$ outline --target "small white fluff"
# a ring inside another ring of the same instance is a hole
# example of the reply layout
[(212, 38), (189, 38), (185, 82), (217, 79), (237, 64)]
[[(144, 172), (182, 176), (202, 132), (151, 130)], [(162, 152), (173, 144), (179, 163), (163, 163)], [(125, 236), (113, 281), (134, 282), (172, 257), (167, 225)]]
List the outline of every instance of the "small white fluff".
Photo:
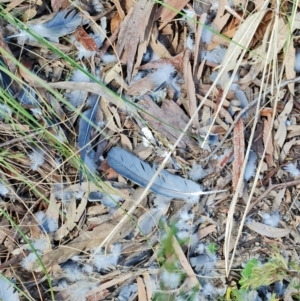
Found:
[(1, 276), (0, 281), (0, 300), (3, 301), (19, 301), (18, 291), (16, 290), (15, 289), (12, 283), (9, 279), (3, 278)]
[(69, 260), (64, 264), (62, 264), (62, 268), (64, 271), (66, 275), (64, 276), (71, 282), (75, 282), (86, 278), (86, 276), (81, 270), (77, 262), (70, 260)]
[(107, 64), (115, 62), (117, 62), (117, 58), (116, 55), (107, 53), (103, 55), (101, 59), (102, 61), (103, 62)]
[(220, 64), (221, 64), (223, 60), (227, 50), (223, 45), (219, 45), (211, 51), (208, 52), (208, 51), (204, 53), (203, 58), (204, 59), (208, 61), (219, 65)]
[(87, 274), (92, 274), (93, 270), (93, 267), (91, 265), (85, 264), (82, 266), (82, 271), (86, 273)]
[[(240, 108), (245, 109), (243, 108), (247, 107), (249, 102), (246, 95), (244, 91), (240, 90), (238, 86), (237, 89), (235, 91), (235, 97), (239, 100), (240, 104)], [(235, 84), (232, 84), (231, 86), (231, 90), (232, 88)]]
[(181, 281), (181, 276), (179, 273), (171, 272), (164, 270), (161, 275), (161, 280), (164, 286), (166, 286), (170, 289), (174, 289), (177, 288)]
[(148, 127), (144, 127), (141, 129), (144, 135), (148, 142), (149, 144), (149, 142), (155, 145), (155, 141), (154, 137), (152, 133), (149, 129)]
[(105, 206), (109, 208), (113, 208), (117, 207), (117, 204), (124, 199), (120, 196), (116, 195), (110, 195), (104, 194), (103, 198), (101, 199), (101, 203)]
[(98, 0), (93, 0), (93, 2), (94, 8), (96, 12), (101, 13), (103, 10), (104, 12), (104, 7), (102, 3)]
[(7, 117), (12, 115), (12, 111), (8, 106), (4, 104), (0, 104), (0, 120), (5, 120)]
[(210, 24), (206, 24), (206, 27), (203, 27), (202, 34), (201, 38), (204, 43), (209, 44), (211, 41), (214, 34), (212, 30), (211, 31), (211, 27)]
[(205, 245), (203, 243), (199, 243), (199, 244), (195, 250), (195, 253), (202, 254), (206, 253), (207, 250)]
[(56, 199), (62, 201), (62, 202), (67, 204), (71, 202), (71, 201), (74, 197), (74, 193), (72, 191), (64, 190), (64, 183), (54, 183), (53, 188), (54, 195)]
[(195, 46), (195, 42), (193, 38), (192, 39), (191, 35), (188, 35), (186, 41), (186, 48), (191, 49), (189, 50), (194, 51)]
[(203, 169), (202, 165), (198, 164), (194, 162), (192, 168), (189, 172), (189, 178), (192, 180), (197, 181), (203, 179), (206, 175), (207, 177), (208, 173), (207, 171)]
[(107, 25), (107, 21), (106, 17), (102, 17), (100, 21), (101, 21), (101, 26), (99, 29), (97, 26), (97, 32), (93, 34), (91, 34), (91, 36), (95, 41), (97, 45), (98, 49), (99, 48), (102, 46), (103, 42), (107, 36), (107, 30), (106, 32)]
[(0, 184), (0, 195), (3, 196), (4, 196), (9, 193), (9, 189), (7, 188), (5, 184), (1, 183)]
[(299, 177), (300, 175), (300, 171), (297, 167), (297, 162), (293, 162), (295, 163), (291, 163), (287, 164), (284, 168), (284, 171), (287, 171), (291, 176), (295, 177)]
[(42, 253), (49, 248), (49, 240), (45, 237), (41, 237), (37, 239), (32, 242), (32, 245), (37, 252)]
[(70, 79), (71, 81), (76, 82), (90, 82), (90, 78), (85, 73), (78, 69), (76, 69), (73, 73)]
[(217, 290), (216, 287), (215, 287), (209, 282), (207, 282), (203, 287), (201, 292), (205, 297), (209, 297), (211, 300), (215, 300), (214, 297), (217, 297), (217, 293), (216, 295)]
[(47, 216), (45, 212), (41, 211), (35, 213), (35, 217), (36, 217), (40, 224), (39, 227), (47, 233), (55, 232), (58, 228), (58, 221), (51, 218)]
[(184, 17), (188, 19), (191, 18), (189, 19), (193, 19), (195, 15), (195, 11), (193, 10), (187, 9), (183, 9), (183, 11), (185, 14), (185, 16)]
[(83, 190), (77, 190), (79, 191), (75, 191), (74, 194), (75, 199), (78, 200), (82, 199), (85, 193), (85, 191)]
[(164, 82), (168, 82), (170, 79), (173, 72), (174, 74), (175, 70), (175, 69), (173, 65), (169, 64), (164, 64), (154, 72), (151, 76), (151, 80), (158, 86), (162, 85)]
[(263, 219), (263, 223), (270, 226), (274, 227), (278, 227), (278, 225), (280, 221), (280, 215), (278, 211), (277, 211), (272, 214), (265, 213), (262, 215)]
[(179, 219), (175, 226), (177, 226), (176, 227), (178, 231), (176, 234), (176, 237), (181, 240), (185, 240), (190, 238), (191, 237), (192, 225), (192, 221), (194, 217), (194, 215), (186, 210), (182, 210), (182, 211), (179, 215)]
[(295, 60), (295, 64), (294, 69), (296, 73), (300, 73), (300, 49), (297, 49), (296, 51)]
[(95, 268), (99, 271), (104, 271), (112, 268), (116, 266), (119, 260), (121, 252), (121, 244), (115, 244), (113, 247), (112, 253), (110, 254), (106, 254), (102, 251), (100, 250), (97, 254), (93, 256), (93, 264)]
[(65, 288), (61, 290), (59, 294), (63, 296), (63, 297), (58, 298), (55, 300), (64, 300), (81, 301), (85, 301), (87, 300), (86, 295), (91, 289), (95, 288), (98, 284), (95, 280), (87, 279), (80, 279), (82, 280), (78, 280), (75, 284), (69, 285)]
[[(28, 271), (30, 271), (32, 268), (32, 263), (36, 261), (38, 258), (35, 253), (29, 253), (29, 255), (24, 258), (21, 262), (21, 266)], [(36, 253), (39, 255), (42, 255), (38, 253), (40, 252), (38, 252)]]
[(194, 214), (192, 213), (188, 213), (188, 211), (186, 210), (182, 210), (182, 211), (179, 216), (180, 220), (186, 222), (190, 220), (193, 220), (194, 216)]
[(39, 167), (45, 162), (44, 155), (44, 151), (38, 148), (34, 148), (32, 152), (29, 155), (30, 160), (31, 158), (31, 169), (34, 171), (38, 170)]
[(245, 171), (244, 176), (245, 181), (249, 181), (255, 174), (256, 170), (257, 154), (253, 151), (251, 149), (249, 155), (248, 160)]
[(85, 48), (81, 43), (77, 41), (74, 41), (72, 42), (77, 49), (77, 59), (81, 60), (81, 59), (85, 58), (87, 59), (93, 56), (97, 53), (96, 51), (92, 51)]

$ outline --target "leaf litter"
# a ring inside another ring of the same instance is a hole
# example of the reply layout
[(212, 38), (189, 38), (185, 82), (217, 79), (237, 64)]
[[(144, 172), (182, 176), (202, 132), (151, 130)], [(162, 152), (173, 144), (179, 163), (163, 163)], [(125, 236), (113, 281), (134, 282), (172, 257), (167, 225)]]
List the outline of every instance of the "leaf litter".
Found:
[[(287, 257), (299, 258), (298, 245), (300, 241), (298, 191), (300, 170), (299, 155), (299, 46), (300, 14), (297, 4), (266, 1), (149, 1), (54, 1), (48, 3), (21, 1), (1, 3), (0, 68), (0, 102), (1, 157), (0, 161), (1, 231), (1, 300), (230, 300), (241, 300), (231, 293), (239, 284), (239, 278), (233, 270), (242, 271), (245, 263), (253, 257), (266, 262), (274, 245)], [(244, 296), (255, 296), (256, 300), (269, 300), (276, 283), (266, 288), (243, 292)], [(288, 277), (277, 297), (290, 301), (294, 278)]]

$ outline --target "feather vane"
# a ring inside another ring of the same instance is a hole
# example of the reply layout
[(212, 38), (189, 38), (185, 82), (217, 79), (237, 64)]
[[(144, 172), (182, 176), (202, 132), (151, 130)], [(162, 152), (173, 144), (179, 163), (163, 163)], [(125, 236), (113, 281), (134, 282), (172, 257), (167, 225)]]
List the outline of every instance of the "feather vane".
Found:
[[(113, 147), (108, 154), (108, 165), (121, 175), (135, 183), (143, 187), (146, 187), (156, 172), (156, 169), (152, 167), (147, 163), (141, 160), (131, 153), (119, 147)], [(150, 188), (152, 192), (172, 198), (181, 198), (186, 200), (195, 201), (195, 196), (211, 193), (212, 192), (203, 192), (203, 191), (200, 185), (190, 180), (185, 179), (179, 176), (171, 174), (163, 169)]]
[[(92, 107), (84, 112), (83, 114), (86, 118), (81, 118), (79, 122), (78, 146), (80, 149), (80, 153), (82, 161), (85, 162), (85, 160), (88, 148), (92, 126), (94, 124), (94, 120), (98, 109), (98, 107), (100, 96), (93, 94), (89, 99), (87, 103), (87, 104), (91, 104)], [(80, 176), (80, 182), (81, 180), (81, 174)], [(86, 120), (87, 117), (88, 121)]]

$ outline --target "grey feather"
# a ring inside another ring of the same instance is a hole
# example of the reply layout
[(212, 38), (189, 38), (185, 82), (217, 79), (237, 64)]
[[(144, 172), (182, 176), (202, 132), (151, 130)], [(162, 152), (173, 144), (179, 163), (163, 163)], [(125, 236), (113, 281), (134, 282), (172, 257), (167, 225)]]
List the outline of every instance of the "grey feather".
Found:
[(255, 174), (256, 169), (257, 155), (254, 151), (250, 150), (250, 151), (246, 167), (244, 175), (244, 179), (247, 181), (249, 181)]
[(85, 25), (88, 21), (84, 18), (82, 14), (77, 12), (76, 10), (68, 9), (66, 10), (60, 11), (55, 15), (53, 19), (49, 21), (42, 24), (37, 24), (30, 26), (35, 32), (43, 37), (48, 39), (50, 41), (59, 43), (59, 38), (75, 31), (77, 27), (81, 25)]
[[(152, 167), (147, 163), (141, 160), (131, 153), (119, 147), (113, 147), (108, 154), (108, 163), (116, 172), (135, 183), (143, 187), (146, 187), (156, 172), (156, 169)], [(152, 192), (172, 198), (179, 198), (192, 201), (195, 201), (195, 196), (211, 193), (212, 192), (203, 192), (203, 191), (200, 185), (190, 180), (185, 179), (179, 176), (171, 174), (163, 169), (150, 188)]]
[[(82, 114), (86, 118), (81, 118), (79, 122), (78, 146), (80, 149), (80, 153), (81, 159), (84, 163), (86, 161), (85, 160), (89, 144), (91, 131), (94, 124), (95, 119), (98, 108), (98, 107), (100, 96), (94, 94), (93, 93), (88, 100), (87, 105), (91, 104), (91, 108), (87, 110)], [(82, 175), (80, 171), (80, 180), (81, 182)]]

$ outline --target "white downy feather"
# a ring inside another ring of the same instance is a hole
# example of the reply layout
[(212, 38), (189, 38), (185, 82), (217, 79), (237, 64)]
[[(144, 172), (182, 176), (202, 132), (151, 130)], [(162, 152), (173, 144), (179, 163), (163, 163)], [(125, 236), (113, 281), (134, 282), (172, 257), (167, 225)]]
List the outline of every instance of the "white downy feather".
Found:
[[(146, 139), (147, 143), (145, 141), (144, 144), (146, 147), (145, 143), (149, 145), (148, 146), (152, 144), (155, 145), (156, 142), (152, 133), (149, 129), (148, 127), (144, 127), (141, 129)], [(143, 140), (144, 142), (144, 139)]]
[(195, 256), (194, 256), (190, 258), (190, 262), (191, 264), (197, 272), (201, 272), (202, 275), (210, 275), (215, 265), (217, 260), (217, 256), (215, 254), (211, 253), (210, 252), (208, 246), (204, 245), (203, 243), (199, 243), (199, 244), (195, 250), (195, 253), (199, 255)]
[(72, 260), (68, 260), (68, 261), (61, 265), (61, 266), (65, 273), (65, 278), (67, 278), (67, 280), (71, 282), (75, 282), (79, 280), (82, 280), (86, 278), (86, 276), (82, 271), (77, 262)]
[(257, 159), (257, 155), (254, 151), (250, 150), (250, 151), (246, 167), (245, 171), (244, 176), (245, 181), (249, 181), (255, 175)]
[(111, 253), (112, 254), (108, 254), (101, 250), (99, 251), (94, 255), (93, 256), (93, 264), (95, 268), (99, 271), (104, 271), (115, 267), (117, 264), (119, 260), (121, 253), (121, 244), (115, 244)]
[(166, 286), (170, 289), (174, 289), (177, 288), (181, 281), (181, 274), (173, 272), (168, 271), (164, 269), (161, 275), (161, 280), (164, 286)]
[(1, 277), (0, 280), (0, 300), (3, 301), (19, 301), (18, 291), (16, 290), (15, 289), (11, 281), (7, 279)]
[(204, 284), (200, 293), (201, 294), (202, 294), (207, 298), (209, 298), (209, 300), (216, 300), (217, 296), (217, 292), (216, 287), (215, 287), (209, 282), (208, 282)]
[(175, 71), (175, 69), (173, 65), (169, 64), (164, 64), (156, 70), (150, 77), (153, 82), (156, 86), (160, 86), (161, 85), (165, 82), (169, 81), (171, 77), (172, 73), (176, 72)]
[(194, 51), (195, 47), (195, 42), (193, 38), (192, 38), (190, 34), (187, 36), (186, 43), (186, 48), (191, 49), (189, 50)]
[(189, 172), (189, 178), (194, 181), (197, 181), (202, 179), (208, 175), (209, 173), (209, 171), (203, 169), (202, 165), (194, 162), (192, 168)]
[(45, 160), (44, 157), (44, 151), (39, 148), (35, 147), (32, 152), (29, 155), (30, 160), (31, 158), (31, 168), (34, 172), (35, 171), (44, 163)]
[(149, 211), (145, 212), (142, 216), (139, 217), (138, 221), (138, 225), (140, 229), (144, 235), (147, 235), (151, 233), (155, 227), (157, 227), (160, 220), (162, 216), (168, 205), (169, 204), (161, 202), (158, 207), (154, 207)]
[(294, 69), (296, 73), (300, 73), (300, 49), (296, 49), (295, 62), (295, 64)]
[(39, 227), (47, 233), (55, 232), (58, 228), (58, 221), (51, 218), (47, 216), (45, 212), (41, 211), (35, 213), (35, 217), (36, 217), (40, 224)]
[(8, 117), (12, 115), (12, 111), (8, 106), (4, 104), (0, 104), (0, 120), (2, 121), (6, 119)]
[(201, 38), (204, 43), (209, 44), (211, 41), (214, 34), (214, 32), (210, 29), (212, 29), (211, 24), (206, 24), (205, 23), (206, 27), (203, 27), (202, 34)]
[(66, 204), (67, 204), (72, 201), (72, 200), (74, 197), (74, 193), (71, 191), (65, 190), (65, 184), (63, 183), (54, 183), (52, 192), (57, 200), (61, 201)]
[[(29, 253), (29, 255), (24, 258), (21, 262), (21, 266), (28, 271), (31, 271), (32, 267), (32, 263), (36, 261), (38, 258), (35, 253)], [(37, 253), (38, 255), (42, 255), (38, 252)]]
[(295, 163), (291, 163), (287, 164), (284, 168), (284, 171), (288, 172), (291, 176), (295, 177), (299, 177), (300, 175), (300, 171), (297, 167), (297, 162), (293, 162)]
[(9, 193), (9, 189), (7, 188), (5, 184), (1, 183), (0, 184), (0, 194), (1, 196), (5, 196)]
[(103, 63), (109, 64), (110, 63), (117, 62), (117, 58), (116, 55), (107, 53), (103, 55), (101, 59)]
[(41, 237), (37, 239), (32, 242), (32, 245), (34, 249), (42, 254), (44, 251), (50, 248), (49, 241), (47, 238), (42, 236), (43, 237)]
[(222, 62), (227, 50), (223, 45), (219, 45), (211, 51), (206, 51), (203, 56), (203, 60), (204, 59), (212, 63), (214, 63), (220, 65)]
[(60, 300), (79, 301), (85, 301), (87, 300), (86, 295), (87, 293), (98, 285), (99, 281), (97, 280), (86, 279), (82, 279), (77, 281), (73, 284), (72, 285), (68, 285), (64, 288), (62, 288), (60, 292), (56, 295), (56, 300)]
[(263, 219), (263, 223), (272, 227), (278, 227), (278, 225), (280, 221), (280, 215), (278, 211), (277, 211), (272, 214), (265, 213), (262, 215)]

